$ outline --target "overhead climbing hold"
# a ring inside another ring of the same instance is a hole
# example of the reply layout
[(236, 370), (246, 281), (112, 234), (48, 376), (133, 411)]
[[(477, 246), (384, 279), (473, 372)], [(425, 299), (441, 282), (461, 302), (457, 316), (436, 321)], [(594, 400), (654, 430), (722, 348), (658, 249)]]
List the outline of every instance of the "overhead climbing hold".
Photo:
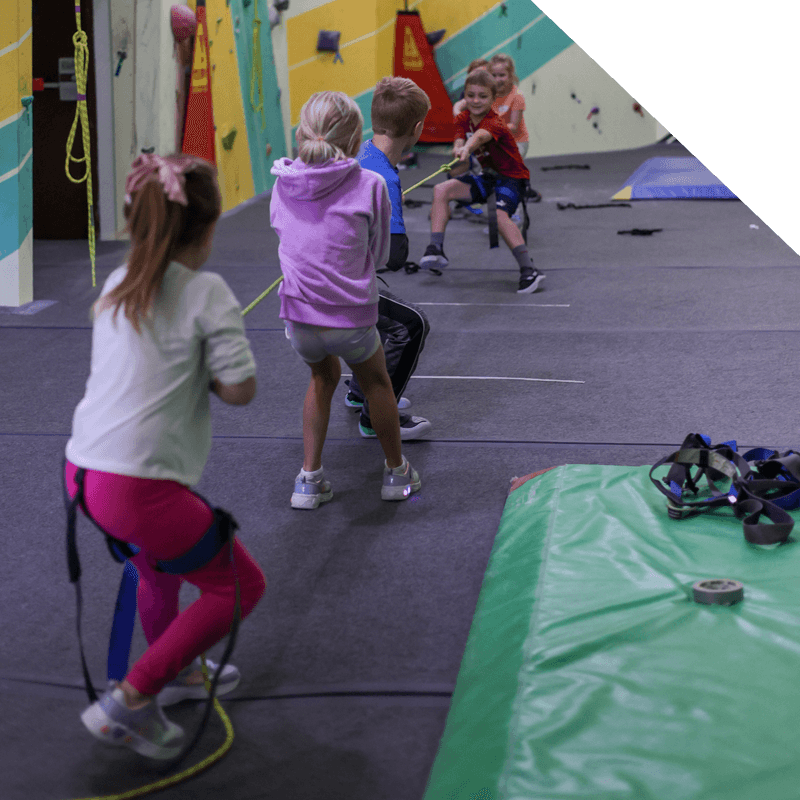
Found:
[(221, 142), (225, 150), (230, 151), (232, 148), (237, 134), (237, 130), (235, 127), (230, 130), (228, 134), (221, 138)]
[(587, 115), (587, 120), (590, 120), (594, 115), (599, 114), (599, 107), (595, 106), (591, 110), (588, 116)]
[(339, 48), (339, 44), (341, 35), (341, 31), (332, 31), (320, 30), (318, 35), (317, 52), (331, 52), (336, 53), (332, 63), (336, 63), (337, 60), (343, 63)]
[[(195, 12), (186, 5), (173, 5), (171, 8), (171, 25), (174, 38), (179, 42), (186, 40), (195, 35), (197, 27), (197, 22)], [(117, 53), (124, 58), (125, 54)]]
[(644, 113), (641, 106), (638, 102), (634, 102), (632, 107), (634, 112), (640, 114), (640, 116), (644, 117)]

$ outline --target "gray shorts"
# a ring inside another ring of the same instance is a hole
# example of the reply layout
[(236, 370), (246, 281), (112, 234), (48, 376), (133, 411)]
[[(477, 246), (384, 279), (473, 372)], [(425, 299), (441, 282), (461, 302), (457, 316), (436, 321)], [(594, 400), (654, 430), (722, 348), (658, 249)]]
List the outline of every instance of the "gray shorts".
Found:
[(328, 355), (340, 357), (348, 364), (359, 364), (371, 358), (382, 344), (376, 326), (357, 328), (329, 328), (284, 320), (286, 331), (286, 337), (303, 360), (310, 364), (320, 362)]

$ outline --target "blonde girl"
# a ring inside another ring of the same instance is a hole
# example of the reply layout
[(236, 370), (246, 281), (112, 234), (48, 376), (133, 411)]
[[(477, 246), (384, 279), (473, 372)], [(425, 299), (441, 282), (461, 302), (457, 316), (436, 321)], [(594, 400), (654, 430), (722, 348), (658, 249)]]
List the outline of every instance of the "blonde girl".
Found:
[(385, 181), (376, 173), (362, 169), (355, 158), (361, 144), (363, 121), (357, 105), (344, 93), (330, 91), (313, 94), (303, 107), (296, 135), (299, 158), (277, 160), (271, 171), (277, 178), (271, 199), (270, 220), (280, 239), (279, 256), (284, 279), (280, 287), (281, 313), (291, 345), (312, 371), (303, 406), (304, 459), (291, 496), (292, 508), (313, 509), (332, 499), (333, 491), (322, 467), (322, 452), (327, 432), (332, 398), (341, 375), (340, 357), (349, 365), (369, 404), (371, 423), (385, 455), (381, 496), (383, 500), (403, 500), (422, 486), (418, 475), (402, 453), (398, 409), (376, 324), (378, 319), (378, 294), (376, 270), (389, 259), (391, 206)]
[(524, 159), (528, 149), (529, 138), (523, 115), (525, 108), (525, 99), (517, 89), (519, 81), (516, 73), (513, 59), (507, 54), (500, 53), (493, 55), (489, 63), (489, 70), (497, 85), (497, 96), (493, 104), (492, 108), (505, 122), (514, 137), (521, 155)]

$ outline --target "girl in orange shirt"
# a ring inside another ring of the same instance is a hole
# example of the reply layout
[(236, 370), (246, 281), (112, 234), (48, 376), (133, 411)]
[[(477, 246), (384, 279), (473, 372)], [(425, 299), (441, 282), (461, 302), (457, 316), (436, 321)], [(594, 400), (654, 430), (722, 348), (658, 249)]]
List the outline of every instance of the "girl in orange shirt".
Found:
[(489, 70), (497, 85), (497, 96), (493, 104), (492, 108), (505, 122), (514, 137), (521, 155), (524, 159), (528, 149), (529, 138), (523, 115), (525, 107), (525, 100), (517, 89), (518, 80), (513, 59), (507, 54), (499, 53), (491, 57), (489, 64)]

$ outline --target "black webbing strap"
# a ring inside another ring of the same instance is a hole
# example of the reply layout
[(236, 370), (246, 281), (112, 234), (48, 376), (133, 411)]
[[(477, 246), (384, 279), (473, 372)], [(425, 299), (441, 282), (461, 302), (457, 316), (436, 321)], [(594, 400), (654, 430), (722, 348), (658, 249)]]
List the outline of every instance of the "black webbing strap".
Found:
[(83, 484), (85, 469), (79, 468), (75, 476), (75, 480), (78, 488), (74, 498), (70, 499), (64, 488), (67, 511), (67, 557), (70, 582), (75, 584), (77, 612), (77, 631), (83, 672), (87, 694), (91, 703), (97, 702), (98, 698), (93, 686), (86, 661), (82, 640), (81, 618), (82, 614), (82, 598), (80, 582), (81, 571), (76, 544), (76, 520), (78, 504), (86, 514)]
[[(749, 543), (763, 545), (786, 542), (795, 522), (786, 510), (800, 506), (800, 456), (791, 450), (782, 455), (759, 448), (742, 455), (736, 451), (735, 441), (712, 446), (708, 438), (697, 434), (689, 434), (678, 451), (659, 460), (650, 470), (651, 482), (666, 496), (669, 517), (677, 519), (722, 506), (731, 508), (737, 518), (742, 518), (744, 536)], [(658, 481), (653, 472), (667, 464), (671, 465), (667, 476)], [(706, 480), (709, 497), (697, 498), (702, 489), (699, 481)], [(714, 485), (721, 481), (729, 484), (723, 492)], [(698, 499), (687, 499), (688, 493)], [(758, 457), (768, 453), (766, 460)]]
[(527, 199), (532, 191), (529, 181), (523, 181), (520, 203), (522, 207), (523, 217), (523, 225), (521, 230), (524, 242), (527, 246), (528, 240), (528, 230), (530, 226), (530, 218), (527, 209)]
[(489, 231), (489, 244), (491, 250), (499, 247), (497, 219), (496, 188), (494, 187), (486, 199)]

